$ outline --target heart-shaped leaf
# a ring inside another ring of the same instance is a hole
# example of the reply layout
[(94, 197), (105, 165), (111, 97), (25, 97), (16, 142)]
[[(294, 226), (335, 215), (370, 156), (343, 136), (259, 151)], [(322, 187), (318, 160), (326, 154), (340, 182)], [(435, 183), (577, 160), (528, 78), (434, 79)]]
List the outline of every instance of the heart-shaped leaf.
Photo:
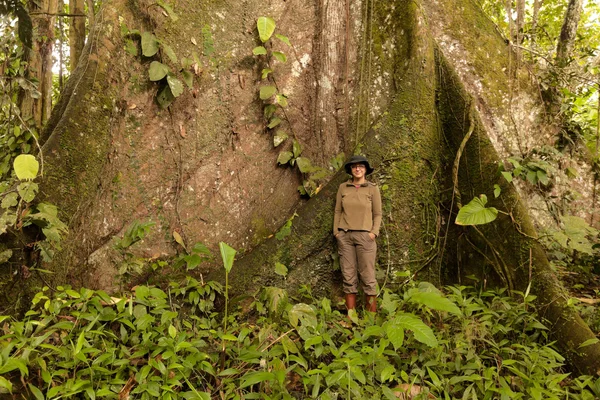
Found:
[(456, 218), (455, 223), (458, 225), (479, 225), (488, 223), (493, 221), (497, 218), (498, 210), (493, 207), (486, 208), (485, 205), (487, 202), (487, 196), (483, 194), (480, 197), (476, 197), (460, 209)]

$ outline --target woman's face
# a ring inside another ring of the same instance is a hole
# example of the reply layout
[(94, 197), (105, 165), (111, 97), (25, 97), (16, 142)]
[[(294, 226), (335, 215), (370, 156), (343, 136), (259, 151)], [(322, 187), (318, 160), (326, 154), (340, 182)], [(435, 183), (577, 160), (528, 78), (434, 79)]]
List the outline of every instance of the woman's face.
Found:
[(366, 166), (363, 164), (352, 164), (351, 167), (351, 171), (353, 178), (358, 179), (364, 178), (366, 173)]

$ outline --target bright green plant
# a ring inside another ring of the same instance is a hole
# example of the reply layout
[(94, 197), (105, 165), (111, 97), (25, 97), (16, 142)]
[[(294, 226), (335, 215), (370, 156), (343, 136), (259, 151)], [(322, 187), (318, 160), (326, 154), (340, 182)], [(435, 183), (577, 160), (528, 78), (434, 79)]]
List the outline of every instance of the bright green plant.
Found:
[[(287, 120), (285, 110), (288, 105), (288, 96), (279, 92), (274, 73), (275, 69), (273, 59), (281, 63), (287, 63), (287, 56), (284, 52), (273, 50), (272, 36), (289, 47), (292, 46), (288, 38), (279, 34), (275, 34), (276, 24), (271, 17), (260, 17), (257, 21), (257, 28), (262, 45), (253, 48), (253, 54), (267, 65), (261, 70), (261, 79), (266, 83), (259, 88), (259, 98), (264, 102), (264, 114), (267, 130), (273, 133), (273, 147), (278, 147), (288, 141), (289, 137), (288, 133), (281, 128), (282, 121)], [(313, 165), (309, 158), (301, 156), (302, 152), (302, 146), (294, 136), (292, 143), (291, 150), (284, 150), (279, 153), (277, 160), (279, 165), (297, 166), (299, 171), (304, 177), (303, 184), (298, 187), (299, 192), (303, 195), (311, 196), (317, 193), (319, 189), (318, 181), (328, 176), (327, 170)]]
[[(159, 39), (152, 33), (147, 31), (141, 32), (137, 29), (129, 30), (126, 26), (122, 25), (121, 32), (126, 41), (126, 49), (132, 56), (138, 56), (138, 48), (132, 38), (140, 38), (142, 56), (146, 58), (154, 58), (158, 56), (160, 60), (153, 60), (150, 64), (148, 72), (150, 81), (157, 82), (159, 87), (156, 97), (157, 102), (162, 109), (166, 108), (178, 97), (184, 92), (184, 83), (191, 89), (193, 86), (194, 74), (192, 67), (195, 63), (186, 57), (179, 59), (174, 51), (166, 41)], [(178, 18), (169, 5), (161, 1), (156, 3), (168, 13), (173, 20), (177, 20)], [(197, 56), (194, 55), (196, 61), (195, 65), (198, 66)]]

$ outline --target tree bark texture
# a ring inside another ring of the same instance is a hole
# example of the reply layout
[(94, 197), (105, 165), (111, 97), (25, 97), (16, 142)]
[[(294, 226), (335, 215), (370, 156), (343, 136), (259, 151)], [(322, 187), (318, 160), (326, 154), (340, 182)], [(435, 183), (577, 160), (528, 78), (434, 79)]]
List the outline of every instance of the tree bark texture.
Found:
[(576, 35), (578, 25), (582, 10), (583, 4), (583, 0), (569, 0), (568, 6), (565, 15), (556, 51), (556, 62), (559, 67), (563, 67), (567, 65)]
[[(86, 34), (85, 24), (86, 18), (82, 16), (75, 16), (70, 18), (69, 33), (70, 65), (70, 71), (74, 70), (80, 58), (83, 48), (85, 44)], [(69, 12), (72, 14), (81, 15), (85, 15), (84, 4), (84, 0), (69, 0)]]
[[(534, 237), (536, 233), (516, 190), (497, 176), (498, 163), (509, 155), (541, 144), (547, 139), (528, 134), (539, 129), (538, 104), (525, 81), (511, 103), (516, 109), (507, 109), (507, 48), (490, 23), (472, 1), (414, 2), (315, 3), (312, 7), (298, 1), (274, 2), (266, 9), (263, 2), (181, 4), (180, 19), (176, 25), (155, 8), (141, 1), (112, 0), (104, 4), (81, 59), (68, 82), (45, 133), (46, 180), (40, 191), (48, 200), (57, 203), (70, 223), (71, 233), (55, 265), (73, 265), (69, 270), (56, 269), (56, 277), (114, 290), (118, 255), (111, 244), (135, 220), (154, 220), (154, 232), (129, 250), (146, 258), (168, 257), (179, 250), (171, 235), (177, 230), (188, 246), (200, 240), (214, 250), (220, 240), (245, 251), (231, 273), (232, 290), (245, 293), (271, 284), (292, 289), (308, 283), (321, 294), (339, 292), (339, 273), (334, 270), (336, 252), (331, 232), (335, 189), (347, 177), (340, 171), (309, 201), (300, 200), (295, 190), (301, 178), (297, 171), (276, 165), (277, 154), (291, 143), (273, 149), (271, 132), (266, 129), (258, 94), (261, 67), (251, 50), (259, 43), (254, 26), (259, 15), (273, 15), (279, 30), (294, 44), (294, 62), (275, 66), (278, 88), (289, 96), (288, 123), (312, 160), (330, 159), (338, 148), (325, 149), (323, 141), (315, 140), (314, 121), (322, 121), (329, 109), (314, 107), (314, 101), (336, 93), (322, 91), (325, 78), (343, 87), (348, 82), (350, 126), (345, 136), (358, 132), (360, 151), (369, 157), (377, 169), (373, 179), (380, 185), (384, 202), (384, 224), (380, 238), (379, 282), (390, 281), (395, 272), (406, 269), (434, 282), (455, 280), (476, 268), (469, 258), (486, 266), (482, 276), (521, 290), (531, 281), (541, 307), (558, 332), (557, 336), (570, 360), (589, 373), (598, 371), (600, 345), (587, 346), (585, 354), (576, 352), (579, 344), (594, 335), (581, 327), (581, 320), (561, 302), (562, 291)], [(147, 70), (150, 60), (124, 52), (123, 24), (130, 30), (150, 31), (173, 48), (178, 57), (198, 58), (192, 90), (185, 91), (166, 112), (155, 105), (156, 84), (148, 81)], [(512, 212), (515, 222), (507, 217), (479, 230), (455, 228), (449, 173), (458, 146), (468, 128), (470, 105), (474, 108), (476, 129), (461, 159), (458, 184), (463, 199), (492, 191), (495, 182), (503, 188), (499, 207)], [(278, 240), (273, 234), (296, 211), (291, 234)], [(321, 28), (340, 43), (326, 55)], [(290, 271), (286, 279), (274, 273), (275, 261), (285, 264)], [(326, 5), (344, 13), (326, 21)], [(218, 278), (221, 268), (202, 270)], [(350, 50), (340, 44), (351, 42), (361, 46)], [(349, 9), (352, 32), (345, 31)], [(225, 24), (241, 29), (220, 29)]]

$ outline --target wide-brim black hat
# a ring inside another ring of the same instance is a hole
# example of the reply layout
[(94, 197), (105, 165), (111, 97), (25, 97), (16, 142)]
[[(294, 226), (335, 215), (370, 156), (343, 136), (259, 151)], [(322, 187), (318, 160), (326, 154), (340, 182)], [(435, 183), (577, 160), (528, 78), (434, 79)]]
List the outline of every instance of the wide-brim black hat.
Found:
[(356, 164), (364, 164), (366, 167), (366, 175), (370, 175), (374, 170), (375, 169), (371, 167), (367, 158), (361, 155), (353, 155), (344, 165), (345, 170), (350, 176), (351, 174), (351, 165)]

